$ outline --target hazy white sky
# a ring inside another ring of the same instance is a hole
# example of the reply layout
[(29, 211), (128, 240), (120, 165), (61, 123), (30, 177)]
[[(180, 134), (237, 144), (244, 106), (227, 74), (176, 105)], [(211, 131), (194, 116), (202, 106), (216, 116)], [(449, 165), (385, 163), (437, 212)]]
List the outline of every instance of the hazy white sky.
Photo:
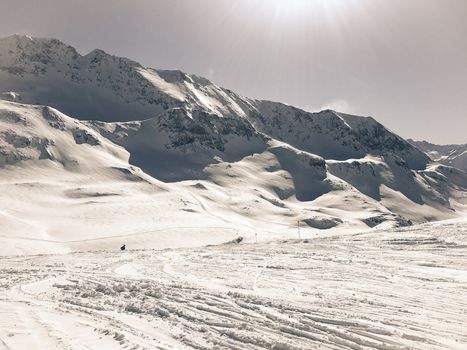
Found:
[(216, 83), (250, 97), (281, 101), (314, 111), (327, 107), (350, 113), (372, 116), (402, 136), (442, 143), (467, 143), (467, 0), (165, 0), (0, 0), (0, 36), (17, 33), (58, 38), (74, 46), (83, 54), (97, 47), (117, 55), (128, 57), (155, 68), (178, 69), (208, 77)]

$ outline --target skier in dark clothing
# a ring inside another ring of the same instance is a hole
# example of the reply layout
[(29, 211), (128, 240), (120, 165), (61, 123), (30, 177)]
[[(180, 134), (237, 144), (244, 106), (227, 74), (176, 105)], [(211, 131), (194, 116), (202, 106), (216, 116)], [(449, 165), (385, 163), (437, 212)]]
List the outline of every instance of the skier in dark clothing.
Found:
[(124, 243), (124, 245), (120, 247), (121, 252), (122, 251), (126, 250), (126, 246)]

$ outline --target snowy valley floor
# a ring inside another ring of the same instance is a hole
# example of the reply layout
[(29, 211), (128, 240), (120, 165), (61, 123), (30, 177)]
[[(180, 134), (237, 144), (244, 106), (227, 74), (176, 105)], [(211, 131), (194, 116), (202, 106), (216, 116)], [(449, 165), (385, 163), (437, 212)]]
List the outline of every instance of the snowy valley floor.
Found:
[(331, 234), (307, 240), (284, 240), (254, 244), (226, 245), (192, 249), (73, 253), (62, 255), (21, 256), (0, 258), (0, 349), (315, 349), (467, 349), (467, 221), (448, 221), (389, 231), (345, 235)]

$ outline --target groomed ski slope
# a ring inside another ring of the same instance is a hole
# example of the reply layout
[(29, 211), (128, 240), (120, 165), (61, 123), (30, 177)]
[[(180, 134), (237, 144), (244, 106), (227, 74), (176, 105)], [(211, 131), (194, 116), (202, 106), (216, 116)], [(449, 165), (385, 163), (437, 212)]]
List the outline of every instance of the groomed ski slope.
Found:
[(229, 244), (199, 248), (167, 250), (152, 250), (104, 251), (48, 255), (0, 257), (0, 349), (286, 349), (467, 349), (467, 221), (445, 221), (389, 231), (354, 234), (328, 234), (302, 240), (293, 239), (247, 244)]

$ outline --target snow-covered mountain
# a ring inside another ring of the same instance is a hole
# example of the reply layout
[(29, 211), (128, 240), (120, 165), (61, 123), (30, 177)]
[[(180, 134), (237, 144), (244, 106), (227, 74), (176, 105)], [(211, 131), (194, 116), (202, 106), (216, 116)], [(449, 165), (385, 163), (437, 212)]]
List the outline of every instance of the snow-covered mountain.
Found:
[(408, 141), (413, 145), (423, 151), (434, 161), (447, 165), (451, 166), (467, 171), (467, 143), (459, 145), (455, 144), (445, 145), (438, 145), (424, 141), (416, 141), (409, 139)]
[[(184, 230), (202, 227), (206, 233), (198, 243), (215, 242), (209, 229), (217, 228), (218, 239), (261, 232), (271, 236), (294, 231), (297, 220), (311, 230), (331, 228), (370, 228), (455, 217), (466, 208), (467, 174), (461, 170), (433, 163), (429, 156), (370, 117), (353, 116), (329, 110), (311, 113), (282, 103), (250, 99), (218, 86), (204, 78), (177, 71), (166, 71), (147, 68), (129, 59), (116, 57), (99, 50), (82, 56), (73, 48), (55, 39), (42, 39), (16, 35), (0, 39), (0, 121), (0, 162), (1, 182), (0, 226), (11, 240), (17, 233), (10, 224), (29, 218), (23, 227), (27, 239), (34, 238), (39, 226), (42, 239), (60, 245), (65, 241), (75, 241), (73, 247), (111, 237), (183, 227), (175, 237), (197, 236)], [(161, 246), (178, 245), (154, 235), (143, 234), (146, 244)], [(59, 219), (49, 211), (51, 207), (59, 211)], [(14, 240), (14, 245), (27, 249)]]
[(219, 117), (237, 119), (248, 128), (252, 125), (258, 131), (304, 150), (328, 158), (336, 159), (359, 158), (370, 152), (378, 154), (395, 151), (415, 168), (423, 168), (429, 159), (409, 144), (386, 129), (373, 119), (340, 114), (329, 110), (318, 113), (309, 113), (294, 107), (274, 102), (249, 99), (217, 86), (206, 79), (176, 71), (164, 71), (145, 68), (133, 61), (109, 55), (98, 49), (84, 56), (79, 55), (73, 48), (55, 39), (34, 39), (24, 36), (12, 36), (0, 40), (0, 69), (1, 87), (3, 95), (27, 103), (50, 105), (73, 117), (83, 120), (98, 120), (106, 122), (141, 120), (155, 117), (174, 108), (181, 108), (186, 118), (193, 119), (192, 111), (200, 111)]

